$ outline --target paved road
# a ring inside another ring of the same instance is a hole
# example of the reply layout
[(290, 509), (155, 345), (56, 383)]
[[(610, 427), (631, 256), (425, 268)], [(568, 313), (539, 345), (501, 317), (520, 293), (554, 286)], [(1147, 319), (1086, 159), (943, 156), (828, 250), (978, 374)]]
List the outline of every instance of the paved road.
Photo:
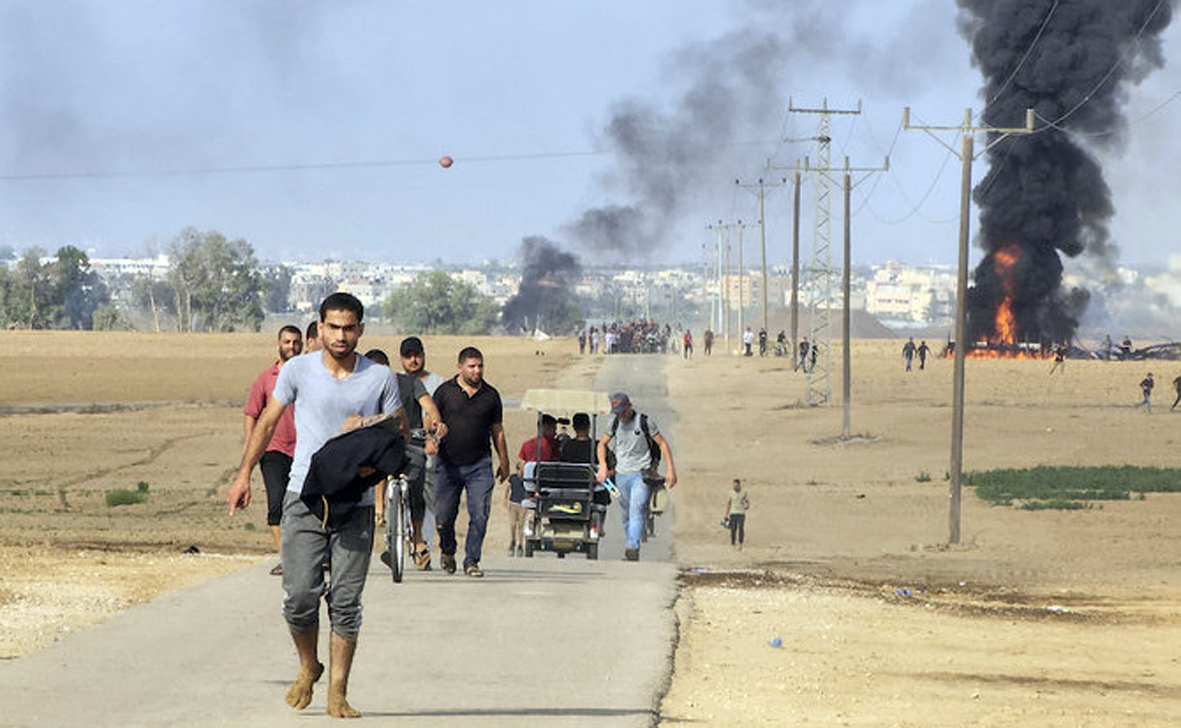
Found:
[[(602, 558), (592, 562), (579, 557), (515, 559), (495, 555), (484, 558), (488, 577), (479, 581), (438, 572), (413, 572), (397, 586), (375, 559), (365, 597), (365, 619), (350, 691), (350, 701), (365, 714), (365, 725), (432, 726), (646, 726), (654, 722), (658, 700), (668, 679), (675, 629), (671, 606), (675, 596), (675, 567), (668, 562), (667, 521), (645, 548), (642, 563), (619, 561), (622, 539), (616, 514)], [(0, 664), (0, 728), (20, 727), (299, 726), (327, 722), (323, 680), (309, 709), (296, 714), (282, 702), (296, 662), (280, 613), (281, 586), (266, 562), (169, 594), (59, 642), (31, 656)], [(672, 423), (663, 401), (662, 357), (617, 357), (608, 361), (596, 385), (607, 390), (628, 389), (638, 405), (666, 428)]]

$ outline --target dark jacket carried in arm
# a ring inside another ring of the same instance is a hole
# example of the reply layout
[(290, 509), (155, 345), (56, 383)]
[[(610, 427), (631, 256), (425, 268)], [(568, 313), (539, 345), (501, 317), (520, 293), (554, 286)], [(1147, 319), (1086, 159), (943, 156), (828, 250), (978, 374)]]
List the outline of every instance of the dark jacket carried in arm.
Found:
[[(386, 477), (402, 473), (405, 457), (405, 442), (398, 431), (398, 419), (386, 419), (374, 425), (357, 429), (329, 440), (313, 455), (301, 493), (301, 499), (327, 528), (334, 528), (345, 521), (367, 491)], [(375, 472), (363, 478), (357, 472), (363, 467), (375, 468)]]

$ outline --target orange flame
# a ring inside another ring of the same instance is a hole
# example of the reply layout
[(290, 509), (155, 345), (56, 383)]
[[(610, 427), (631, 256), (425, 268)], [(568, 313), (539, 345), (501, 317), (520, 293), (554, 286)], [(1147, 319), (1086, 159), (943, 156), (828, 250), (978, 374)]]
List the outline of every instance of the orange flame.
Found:
[(1011, 358), (1034, 359), (1044, 358), (1041, 348), (1031, 349), (1018, 345), (1016, 321), (1012, 309), (1015, 290), (1014, 269), (1020, 258), (1020, 248), (1014, 243), (1010, 243), (993, 252), (993, 270), (1001, 281), (1003, 296), (997, 307), (994, 318), (994, 334), (988, 338), (987, 342), (980, 342), (965, 352), (969, 357), (990, 359)]

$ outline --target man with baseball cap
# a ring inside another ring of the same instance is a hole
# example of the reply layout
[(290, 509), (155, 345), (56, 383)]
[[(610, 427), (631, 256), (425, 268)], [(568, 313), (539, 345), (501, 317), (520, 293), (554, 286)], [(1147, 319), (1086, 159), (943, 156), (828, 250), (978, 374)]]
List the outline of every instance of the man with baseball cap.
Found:
[[(407, 447), (407, 453), (412, 459), (418, 456), (417, 447), (422, 447), (424, 465), (420, 483), (417, 477), (411, 480), (411, 505), (414, 542), (414, 563), (419, 570), (431, 570), (431, 534), (435, 528), (434, 519), (435, 500), (434, 493), (435, 458), (436, 448), (432, 448), (432, 452), (426, 452), (425, 441), (432, 434), (421, 430), (417, 433), (413, 430), (422, 426), (411, 421), (412, 438)], [(445, 381), (439, 374), (428, 371), (425, 367), (426, 358), (424, 344), (418, 336), (408, 336), (401, 341), (399, 350), (403, 373), (398, 375), (400, 382), (404, 376), (419, 380), (432, 398), (437, 388)], [(443, 436), (437, 432), (433, 434), (437, 441)], [(413, 408), (406, 410), (413, 420)]]
[(615, 454), (615, 484), (619, 492), (622, 511), (622, 526), (626, 536), (625, 559), (637, 562), (645, 518), (645, 510), (649, 497), (649, 489), (644, 477), (646, 471), (652, 477), (655, 469), (649, 441), (659, 447), (661, 458), (666, 464), (665, 486), (671, 490), (677, 481), (671, 448), (654, 421), (646, 415), (635, 412), (629, 396), (626, 392), (616, 392), (610, 398), (613, 417), (606, 432), (600, 439), (597, 446), (598, 462), (597, 480), (601, 483), (608, 477), (607, 460), (607, 447), (611, 447)]

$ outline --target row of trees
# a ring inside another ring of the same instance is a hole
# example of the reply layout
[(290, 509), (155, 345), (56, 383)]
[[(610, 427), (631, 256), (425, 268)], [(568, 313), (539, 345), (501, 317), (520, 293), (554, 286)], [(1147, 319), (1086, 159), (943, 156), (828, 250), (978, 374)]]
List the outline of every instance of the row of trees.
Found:
[(72, 245), (59, 248), (54, 258), (49, 259), (45, 250), (35, 247), (28, 249), (12, 268), (0, 267), (0, 327), (42, 329), (49, 328), (74, 329), (92, 329), (108, 325), (113, 317), (117, 317), (105, 285), (91, 268), (87, 254)]
[(213, 331), (258, 330), (264, 318), (263, 301), (267, 283), (260, 271), (252, 246), (243, 239), (229, 240), (217, 231), (202, 232), (190, 227), (182, 230), (169, 247), (170, 266), (165, 280), (158, 280), (150, 275), (135, 282), (133, 288), (135, 302), (150, 311), (156, 331), (161, 329), (161, 315), (167, 315), (176, 322), (176, 328), (182, 332)]
[[(59, 249), (52, 260), (39, 248), (29, 248), (11, 269), (0, 266), (0, 327), (9, 328), (115, 329), (142, 326), (156, 330), (173, 329), (181, 332), (259, 330), (266, 312), (288, 313), (293, 271), (282, 265), (261, 270), (252, 246), (243, 239), (230, 240), (217, 231), (203, 232), (191, 227), (181, 231), (168, 245), (169, 267), (165, 274), (148, 271), (113, 284), (118, 295), (113, 295), (91, 266), (86, 253), (70, 245)], [(551, 330), (573, 330), (582, 317), (568, 285), (532, 285), (549, 279), (533, 275), (505, 310), (470, 284), (439, 271), (420, 274), (414, 282), (396, 291), (381, 304), (380, 314), (400, 330), (429, 334), (472, 335), (490, 333), (502, 325), (515, 332), (525, 324), (537, 325), (539, 319)], [(0, 253), (11, 258), (14, 252), (7, 248)]]

